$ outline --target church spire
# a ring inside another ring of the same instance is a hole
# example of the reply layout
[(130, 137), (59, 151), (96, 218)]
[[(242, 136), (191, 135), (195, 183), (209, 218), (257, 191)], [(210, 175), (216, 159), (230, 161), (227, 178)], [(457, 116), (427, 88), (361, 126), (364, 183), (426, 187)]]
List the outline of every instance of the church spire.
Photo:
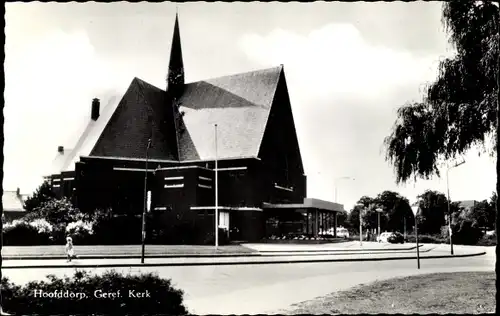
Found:
[(180, 35), (178, 17), (177, 11), (176, 16), (173, 35), (172, 42), (168, 72), (167, 81), (167, 91), (174, 97), (179, 97), (182, 92), (182, 90), (184, 83), (184, 67), (183, 62)]

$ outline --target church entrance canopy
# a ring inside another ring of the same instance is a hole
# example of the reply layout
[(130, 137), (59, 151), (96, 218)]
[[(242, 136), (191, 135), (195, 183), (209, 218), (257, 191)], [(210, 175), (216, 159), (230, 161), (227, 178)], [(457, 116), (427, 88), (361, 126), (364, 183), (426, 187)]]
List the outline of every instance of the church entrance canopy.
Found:
[(266, 233), (268, 236), (275, 235), (287, 235), (291, 234), (304, 235), (318, 237), (318, 235), (332, 235), (336, 238), (337, 222), (336, 214), (344, 210), (343, 205), (323, 200), (309, 198), (305, 198), (303, 203), (285, 204), (279, 204), (263, 203), (263, 208), (266, 215)]

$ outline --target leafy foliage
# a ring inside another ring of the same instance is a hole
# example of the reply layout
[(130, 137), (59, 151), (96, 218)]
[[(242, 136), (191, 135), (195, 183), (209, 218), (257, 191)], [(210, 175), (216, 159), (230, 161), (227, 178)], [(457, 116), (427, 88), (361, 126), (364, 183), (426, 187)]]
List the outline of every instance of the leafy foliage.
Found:
[(338, 227), (343, 226), (347, 226), (348, 224), (348, 216), (349, 216), (348, 212), (344, 211), (340, 211), (342, 212), (338, 212), (337, 219), (337, 225)]
[[(143, 314), (180, 315), (186, 315), (187, 311), (183, 304), (183, 292), (173, 287), (170, 280), (162, 279), (152, 273), (137, 275), (123, 275), (113, 271), (107, 271), (101, 275), (93, 275), (85, 271), (77, 270), (72, 277), (59, 278), (53, 275), (48, 275), (46, 281), (30, 282), (24, 286), (18, 286), (12, 283), (6, 278), (1, 279), (2, 290), (2, 306), (5, 311), (13, 311), (20, 315), (97, 315), (126, 314), (139, 312)], [(42, 297), (34, 295), (35, 291), (42, 292), (46, 294), (53, 293), (79, 294), (79, 297)], [(100, 290), (104, 293), (120, 293), (120, 297), (100, 299), (96, 294), (95, 290)], [(129, 295), (129, 290), (135, 291), (131, 294), (148, 292), (150, 297), (136, 297)]]
[(355, 229), (359, 227), (359, 213), (364, 206), (365, 210), (362, 216), (363, 226), (366, 229), (374, 229), (378, 228), (378, 215), (377, 208), (381, 208), (382, 210), (380, 218), (381, 231), (398, 231), (402, 232), (404, 228), (404, 220), (406, 217), (408, 228), (414, 220), (413, 214), (410, 207), (408, 199), (395, 192), (389, 191), (384, 191), (375, 198), (373, 198), (366, 196), (361, 197), (357, 204), (348, 216), (348, 222), (351, 228)]
[(10, 225), (3, 227), (3, 243), (8, 246), (12, 245), (21, 246), (36, 245), (40, 245), (49, 244), (52, 236), (52, 232), (48, 232), (45, 230), (40, 230), (36, 225), (32, 225), (28, 222), (20, 220), (16, 220)]
[(496, 80), (498, 75), (499, 35), (499, 18), (498, 7), (489, 2), (465, 1), (450, 1), (443, 4), (443, 22), (450, 36), (449, 40), (457, 50), (456, 56), (440, 61), (438, 78), (428, 86), (422, 102), (407, 104), (399, 108), (392, 132), (384, 141), (387, 152), (387, 158), (394, 166), (398, 183), (419, 177), (428, 178), (433, 174), (439, 175), (439, 167), (442, 159), (449, 160), (466, 153), (473, 145), (485, 145), (486, 136), (495, 135), (497, 98), (496, 89)]
[(25, 216), (22, 218), (27, 221), (32, 221), (38, 219), (45, 219), (50, 223), (56, 226), (66, 225), (71, 222), (80, 220), (84, 219), (85, 215), (76, 208), (73, 205), (67, 198), (58, 199), (54, 198), (50, 198)]
[(49, 183), (45, 180), (34, 193), (34, 194), (27, 199), (24, 203), (25, 209), (27, 212), (31, 212), (42, 205), (43, 204), (51, 199), (55, 198), (55, 196), (50, 187)]
[(421, 199), (421, 215), (422, 219), (419, 223), (419, 231), (423, 234), (439, 234), (442, 226), (445, 225), (445, 214), (447, 214), (448, 202), (446, 196), (442, 193), (436, 191), (428, 190), (422, 194), (417, 197)]

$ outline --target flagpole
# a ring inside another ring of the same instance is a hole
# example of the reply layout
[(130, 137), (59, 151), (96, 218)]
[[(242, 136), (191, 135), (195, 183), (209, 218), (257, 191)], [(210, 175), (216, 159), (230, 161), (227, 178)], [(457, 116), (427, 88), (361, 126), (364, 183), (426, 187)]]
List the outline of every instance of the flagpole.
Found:
[(219, 220), (218, 209), (218, 158), (217, 137), (217, 124), (215, 124), (215, 208), (214, 212), (215, 222), (215, 247), (217, 250), (219, 241), (218, 238), (218, 224)]

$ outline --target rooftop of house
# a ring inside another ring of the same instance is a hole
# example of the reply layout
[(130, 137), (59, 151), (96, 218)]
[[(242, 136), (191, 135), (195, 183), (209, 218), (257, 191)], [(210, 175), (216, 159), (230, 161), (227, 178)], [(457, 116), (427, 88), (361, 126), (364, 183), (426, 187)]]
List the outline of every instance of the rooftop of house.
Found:
[(465, 208), (469, 208), (474, 207), (477, 202), (478, 201), (472, 200), (465, 200), (463, 201), (459, 201), (459, 206)]
[(3, 191), (2, 200), (3, 206), (3, 210), (7, 212), (21, 212), (25, 211), (24, 208), (24, 202), (28, 197), (28, 195), (20, 193), (19, 189), (15, 191)]

